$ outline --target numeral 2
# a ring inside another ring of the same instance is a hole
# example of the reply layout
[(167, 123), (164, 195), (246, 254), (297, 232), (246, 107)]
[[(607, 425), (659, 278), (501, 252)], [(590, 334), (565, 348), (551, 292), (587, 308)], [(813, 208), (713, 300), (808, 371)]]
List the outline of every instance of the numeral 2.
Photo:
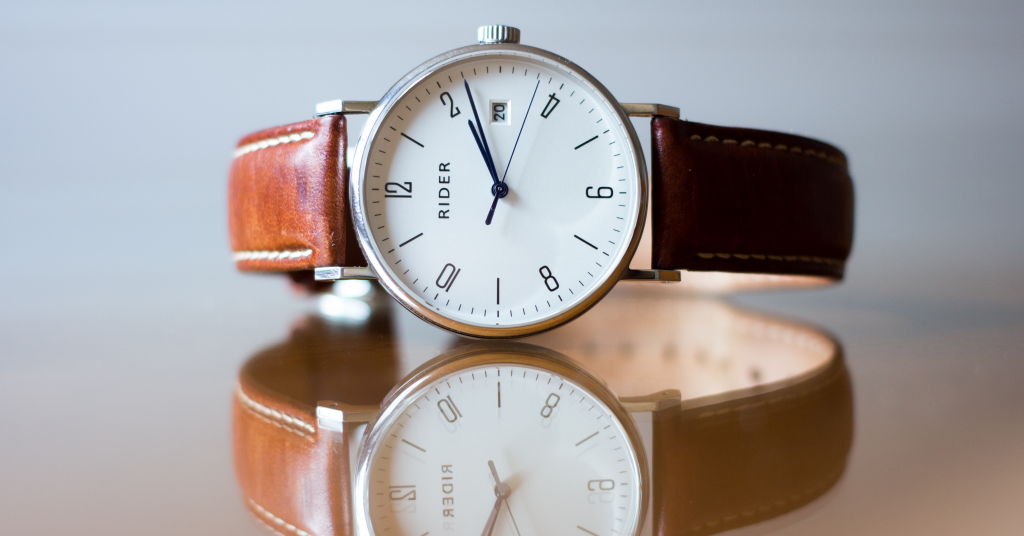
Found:
[[(450, 117), (453, 118), (457, 116), (461, 113), (458, 107), (454, 107), (454, 100), (448, 92), (443, 92), (440, 96), (441, 104), (447, 104), (450, 108)], [(445, 97), (447, 96), (449, 102), (445, 102)]]
[(403, 500), (414, 501), (416, 500), (416, 494), (415, 485), (410, 486), (389, 486), (389, 496), (390, 500), (395, 501)]

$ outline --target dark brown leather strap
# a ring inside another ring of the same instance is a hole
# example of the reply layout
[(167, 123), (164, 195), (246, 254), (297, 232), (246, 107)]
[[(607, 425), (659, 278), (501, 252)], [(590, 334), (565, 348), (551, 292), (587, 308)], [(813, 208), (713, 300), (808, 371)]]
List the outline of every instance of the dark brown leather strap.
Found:
[(826, 143), (793, 135), (749, 129), (712, 126), (658, 116), (652, 120), (652, 264), (653, 268), (805, 276), (841, 279), (852, 244), (854, 193), (844, 154)]
[(230, 241), (238, 270), (276, 272), (307, 270), (320, 266), (366, 266), (353, 232), (347, 195), (346, 140), (345, 118), (341, 115), (331, 115), (312, 120), (253, 133), (239, 141), (230, 170), (228, 204)]
[(655, 534), (660, 536), (707, 535), (767, 520), (794, 510), (816, 499), (835, 484), (843, 473), (852, 441), (853, 420), (852, 393), (849, 375), (840, 355), (826, 369), (791, 387), (779, 391), (696, 408), (667, 410), (655, 414), (653, 458), (654, 475), (652, 504)]

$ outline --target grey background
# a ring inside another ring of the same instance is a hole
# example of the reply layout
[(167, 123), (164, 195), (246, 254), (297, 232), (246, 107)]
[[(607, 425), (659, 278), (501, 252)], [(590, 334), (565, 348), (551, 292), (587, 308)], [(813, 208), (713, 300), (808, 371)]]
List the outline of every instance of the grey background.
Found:
[[(874, 520), (870, 533), (927, 528), (933, 533), (1020, 526), (1020, 514), (989, 495), (956, 512), (961, 496), (905, 502), (910, 493), (967, 479), (998, 497), (1020, 499), (1021, 461), (1005, 445), (1022, 445), (1020, 407), (1024, 274), (1024, 149), (1024, 5), (1019, 2), (573, 2), (233, 2), (62, 3), (38, 1), (0, 4), (0, 532), (16, 534), (81, 533), (254, 533), (231, 478), (228, 408), (236, 367), (253, 351), (285, 336), (290, 321), (311, 306), (274, 278), (236, 275), (230, 261), (225, 218), (226, 175), (234, 142), (249, 131), (308, 118), (319, 100), (375, 100), (407, 71), (435, 54), (473, 42), (478, 24), (501, 22), (522, 28), (524, 43), (552, 50), (588, 69), (622, 101), (671, 103), (694, 121), (789, 131), (836, 143), (849, 155), (857, 194), (856, 241), (845, 284), (827, 291), (749, 296), (744, 301), (824, 324), (846, 342), (858, 392), (858, 416), (889, 415), (890, 420), (859, 422), (859, 474), (905, 474), (894, 482), (848, 476), (844, 495), (790, 528), (837, 532), (836, 520)], [(931, 476), (967, 451), (1014, 461), (1012, 469), (958, 472), (947, 481)], [(924, 422), (916, 443), (870, 442)], [(913, 509), (949, 504), (941, 522), (923, 525)], [(907, 457), (909, 445), (947, 445), (931, 457)]]

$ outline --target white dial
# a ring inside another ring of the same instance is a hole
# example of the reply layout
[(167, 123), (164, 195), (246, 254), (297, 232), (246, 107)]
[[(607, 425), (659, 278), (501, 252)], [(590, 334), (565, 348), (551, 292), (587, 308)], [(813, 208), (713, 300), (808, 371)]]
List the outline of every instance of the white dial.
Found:
[[(470, 326), (495, 329), (534, 326), (590, 304), (610, 288), (609, 279), (631, 256), (646, 189), (631, 128), (605, 93), (580, 72), (539, 54), (518, 50), (468, 52), (436, 67), (408, 85), (373, 122), (374, 135), (361, 146), (361, 176), (355, 205), (371, 260), (385, 284), (411, 308)], [(459, 331), (485, 336), (489, 333), (437, 322)]]
[(580, 386), (543, 368), (525, 365), (488, 364), (465, 368), (429, 384), (408, 399), (382, 423), (361, 476), (363, 507), (372, 534), (379, 536), (467, 535), (518, 536), (631, 536), (637, 530), (641, 507), (640, 465), (624, 426), (600, 399)]

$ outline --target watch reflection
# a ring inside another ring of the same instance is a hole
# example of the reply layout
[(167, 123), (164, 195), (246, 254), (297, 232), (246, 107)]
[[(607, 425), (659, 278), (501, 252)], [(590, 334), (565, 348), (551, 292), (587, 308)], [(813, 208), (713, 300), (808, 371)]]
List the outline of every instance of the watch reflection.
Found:
[[(234, 429), (236, 475), (255, 519), (282, 533), (351, 534), (360, 524), (352, 499), (361, 426), (356, 420), (341, 422), (330, 432), (317, 417), (317, 406), (327, 401), (373, 413), (402, 384), (437, 362), (454, 363), (483, 354), (553, 355), (597, 378), (619, 403), (641, 440), (649, 472), (645, 519), (640, 534), (710, 534), (775, 519), (819, 499), (841, 479), (853, 438), (853, 409), (851, 383), (839, 342), (824, 332), (801, 323), (747, 311), (720, 301), (667, 295), (639, 286), (620, 284), (593, 309), (566, 327), (514, 343), (478, 342), (432, 328), (394, 304), (375, 283), (346, 280), (318, 299), (318, 313), (296, 320), (288, 340), (259, 352), (243, 365), (235, 398)], [(502, 534), (502, 512), (483, 512), (495, 535)], [(516, 510), (515, 534), (531, 514)], [(510, 517), (516, 495), (512, 487), (504, 498)], [(479, 533), (480, 527), (460, 526), (453, 533)], [(506, 382), (506, 409), (517, 392)], [(406, 441), (423, 454), (430, 445)], [(459, 416), (481, 404), (460, 407)], [(572, 516), (567, 497), (563, 515)], [(594, 530), (580, 523), (581, 534)]]

